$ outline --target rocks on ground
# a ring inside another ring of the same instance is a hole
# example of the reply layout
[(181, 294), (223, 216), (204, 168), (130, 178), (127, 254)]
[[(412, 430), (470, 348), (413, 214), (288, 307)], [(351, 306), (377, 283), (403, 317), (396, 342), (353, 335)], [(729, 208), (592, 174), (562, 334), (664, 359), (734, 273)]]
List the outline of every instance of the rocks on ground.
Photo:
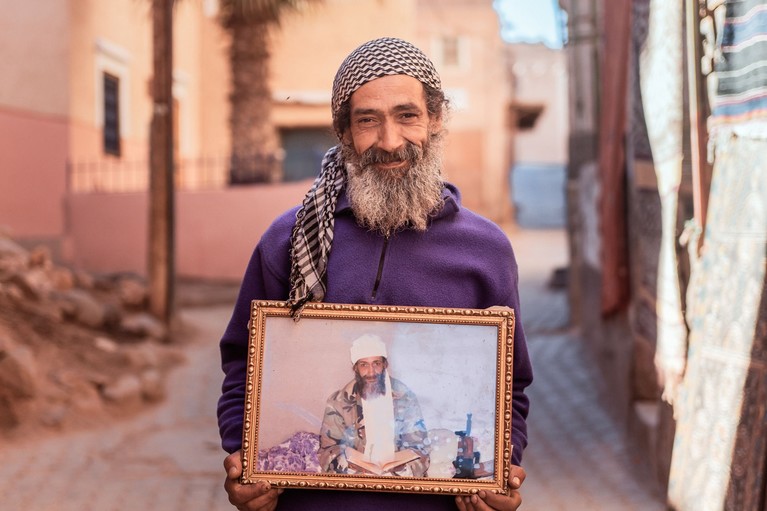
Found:
[(86, 427), (131, 414), (164, 397), (164, 379), (168, 370), (183, 360), (180, 347), (166, 343), (170, 335), (164, 324), (147, 312), (147, 290), (145, 282), (137, 276), (128, 274), (95, 275), (55, 265), (45, 247), (26, 250), (11, 239), (0, 235), (0, 435), (11, 437), (20, 432), (26, 434), (37, 429)]

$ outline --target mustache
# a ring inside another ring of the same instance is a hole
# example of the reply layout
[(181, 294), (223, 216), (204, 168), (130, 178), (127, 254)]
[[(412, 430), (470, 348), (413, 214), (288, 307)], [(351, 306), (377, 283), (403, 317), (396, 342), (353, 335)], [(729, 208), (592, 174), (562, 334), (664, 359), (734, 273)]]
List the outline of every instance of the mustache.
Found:
[(375, 147), (371, 147), (362, 153), (359, 159), (359, 163), (362, 167), (374, 164), (384, 164), (404, 161), (408, 161), (414, 163), (420, 160), (423, 156), (423, 150), (416, 145), (410, 142), (406, 142), (403, 146), (393, 151), (388, 151)]

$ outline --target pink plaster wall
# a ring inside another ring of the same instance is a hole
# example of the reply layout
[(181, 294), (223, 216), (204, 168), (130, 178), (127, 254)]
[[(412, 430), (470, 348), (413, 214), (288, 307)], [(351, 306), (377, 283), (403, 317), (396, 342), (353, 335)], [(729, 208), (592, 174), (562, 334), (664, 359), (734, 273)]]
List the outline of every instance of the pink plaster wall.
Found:
[(66, 254), (69, 263), (76, 267), (95, 272), (110, 272), (123, 271), (145, 274), (146, 268), (147, 227), (148, 209), (147, 194), (142, 192), (117, 194), (76, 194), (67, 197), (65, 209), (70, 220), (65, 242), (67, 247)]
[[(179, 192), (176, 199), (176, 268), (178, 276), (231, 281), (240, 281), (255, 245), (265, 230), (277, 215), (299, 203), (312, 182), (302, 182), (273, 185), (238, 187), (215, 191)], [(66, 240), (70, 263), (77, 267), (96, 272), (128, 271), (144, 275), (146, 271), (148, 208), (147, 195), (143, 193), (95, 194), (72, 195), (68, 197), (66, 209), (71, 220)]]
[(179, 275), (207, 278), (234, 279), (239, 280), (242, 276), (255, 244), (277, 215), (300, 203), (311, 184), (311, 180), (307, 181), (260, 186), (236, 187), (220, 191), (185, 192), (179, 195), (177, 205), (178, 216), (177, 239), (178, 246), (177, 257)]
[(66, 167), (68, 144), (68, 130), (66, 121), (63, 117), (25, 112), (8, 108), (0, 107), (0, 226), (17, 239), (49, 239), (59, 237), (65, 228), (61, 200), (66, 188)]

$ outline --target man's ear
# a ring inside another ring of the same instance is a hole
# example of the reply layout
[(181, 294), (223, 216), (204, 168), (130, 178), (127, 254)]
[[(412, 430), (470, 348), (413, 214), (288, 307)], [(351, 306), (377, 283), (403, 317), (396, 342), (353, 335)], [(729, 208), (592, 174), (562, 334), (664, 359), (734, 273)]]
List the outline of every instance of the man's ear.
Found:
[(439, 133), (442, 129), (443, 125), (442, 118), (441, 116), (437, 117), (431, 117), (430, 120), (430, 132), (433, 133)]
[(340, 138), (342, 144), (347, 146), (353, 144), (353, 140), (349, 128), (346, 128)]

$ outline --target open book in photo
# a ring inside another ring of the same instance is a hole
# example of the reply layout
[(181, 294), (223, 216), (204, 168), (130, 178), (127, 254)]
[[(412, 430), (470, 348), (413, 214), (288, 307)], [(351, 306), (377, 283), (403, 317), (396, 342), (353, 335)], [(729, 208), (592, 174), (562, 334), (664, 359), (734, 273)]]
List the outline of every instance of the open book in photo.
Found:
[(421, 455), (410, 449), (406, 449), (395, 452), (393, 458), (383, 463), (374, 463), (361, 452), (348, 446), (345, 450), (347, 460), (350, 466), (361, 472), (377, 475), (393, 475), (394, 471), (411, 461), (418, 459)]

